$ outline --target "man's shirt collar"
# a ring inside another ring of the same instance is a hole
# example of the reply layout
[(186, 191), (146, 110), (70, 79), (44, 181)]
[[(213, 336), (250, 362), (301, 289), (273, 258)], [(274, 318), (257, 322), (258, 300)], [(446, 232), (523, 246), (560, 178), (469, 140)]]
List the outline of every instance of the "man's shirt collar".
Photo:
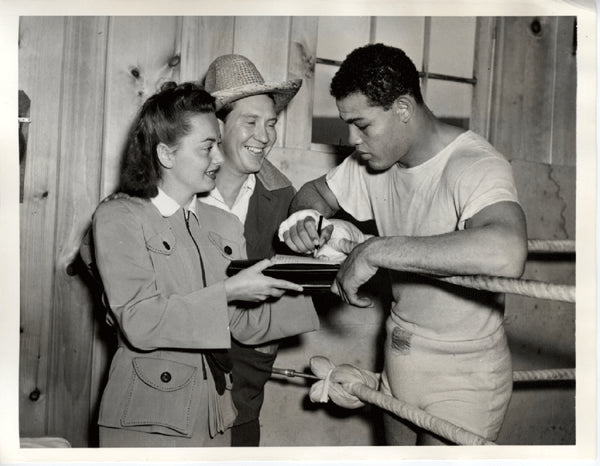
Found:
[(245, 222), (248, 211), (250, 198), (254, 192), (257, 182), (255, 174), (249, 174), (240, 189), (236, 198), (231, 208), (227, 205), (217, 187), (216, 187), (205, 196), (201, 196), (199, 200), (204, 203), (217, 207), (236, 216), (243, 224)]

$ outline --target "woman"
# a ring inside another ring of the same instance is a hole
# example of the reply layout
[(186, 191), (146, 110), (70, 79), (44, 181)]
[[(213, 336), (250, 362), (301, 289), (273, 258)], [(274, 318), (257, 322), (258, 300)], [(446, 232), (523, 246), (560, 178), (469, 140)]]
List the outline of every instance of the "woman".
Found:
[(308, 307), (305, 312), (272, 312), (268, 302), (251, 310), (236, 307), (235, 302), (259, 302), (303, 289), (292, 283), (263, 276), (261, 271), (271, 263), (267, 259), (227, 279), (224, 272), (230, 260), (245, 258), (243, 228), (236, 218), (220, 209), (197, 202), (195, 194), (214, 189), (216, 173), (222, 161), (219, 129), (214, 112), (214, 99), (197, 85), (169, 83), (144, 103), (133, 129), (121, 171), (121, 191), (129, 196), (103, 202), (94, 214), (93, 229), (97, 265), (105, 290), (112, 318), (118, 329), (119, 345), (111, 366), (108, 383), (102, 398), (99, 417), (101, 446), (229, 446), (229, 429), (236, 415), (231, 398), (230, 366), (227, 354), (232, 334), (238, 341), (254, 344), (317, 329), (317, 315)]

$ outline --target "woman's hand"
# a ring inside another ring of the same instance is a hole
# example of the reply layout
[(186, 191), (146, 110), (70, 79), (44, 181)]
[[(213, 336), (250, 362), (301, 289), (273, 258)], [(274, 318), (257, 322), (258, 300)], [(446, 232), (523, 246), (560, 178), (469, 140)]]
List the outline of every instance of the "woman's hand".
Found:
[(291, 291), (302, 292), (303, 287), (291, 282), (270, 277), (263, 275), (262, 271), (271, 265), (270, 259), (265, 259), (225, 280), (225, 287), (228, 302), (236, 301), (257, 302), (263, 301), (271, 297), (280, 297), (287, 291)]

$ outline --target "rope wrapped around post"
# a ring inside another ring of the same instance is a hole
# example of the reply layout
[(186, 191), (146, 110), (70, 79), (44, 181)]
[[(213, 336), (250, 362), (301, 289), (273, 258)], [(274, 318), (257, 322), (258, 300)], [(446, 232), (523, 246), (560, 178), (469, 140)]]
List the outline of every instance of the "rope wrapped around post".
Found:
[(419, 427), (426, 429), (457, 444), (466, 445), (494, 445), (494, 443), (478, 435), (468, 431), (445, 420), (436, 417), (422, 410), (390, 396), (377, 391), (379, 380), (379, 375), (347, 364), (336, 366), (323, 356), (311, 357), (310, 364), (312, 372), (322, 379), (312, 386), (309, 393), (310, 399), (314, 402), (326, 402), (330, 399), (339, 406), (350, 408), (356, 408), (364, 406), (363, 400), (408, 420)]
[[(323, 356), (315, 356), (310, 359), (310, 366), (312, 371), (320, 380), (311, 386), (309, 396), (312, 402), (326, 402), (330, 399), (339, 406), (351, 409), (362, 407), (367, 402), (409, 421), (417, 426), (422, 428), (460, 445), (494, 445), (495, 443), (467, 430), (453, 424), (446, 420), (433, 416), (425, 411), (378, 391), (381, 374), (365, 370), (349, 364), (335, 365), (327, 358)], [(518, 382), (548, 380), (575, 380), (575, 369), (557, 369), (522, 371), (513, 371), (513, 380)], [(302, 374), (294, 371), (295, 376)]]

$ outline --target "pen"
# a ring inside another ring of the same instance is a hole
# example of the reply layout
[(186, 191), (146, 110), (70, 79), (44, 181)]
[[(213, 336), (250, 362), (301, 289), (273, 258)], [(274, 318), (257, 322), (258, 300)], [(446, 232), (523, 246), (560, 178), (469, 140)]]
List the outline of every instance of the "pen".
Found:
[(320, 243), (321, 243), (320, 239), (322, 227), (323, 217), (321, 214), (319, 217), (317, 228), (317, 232), (319, 237), (319, 244), (317, 248), (313, 251), (313, 255), (316, 257), (317, 252), (321, 245)]

